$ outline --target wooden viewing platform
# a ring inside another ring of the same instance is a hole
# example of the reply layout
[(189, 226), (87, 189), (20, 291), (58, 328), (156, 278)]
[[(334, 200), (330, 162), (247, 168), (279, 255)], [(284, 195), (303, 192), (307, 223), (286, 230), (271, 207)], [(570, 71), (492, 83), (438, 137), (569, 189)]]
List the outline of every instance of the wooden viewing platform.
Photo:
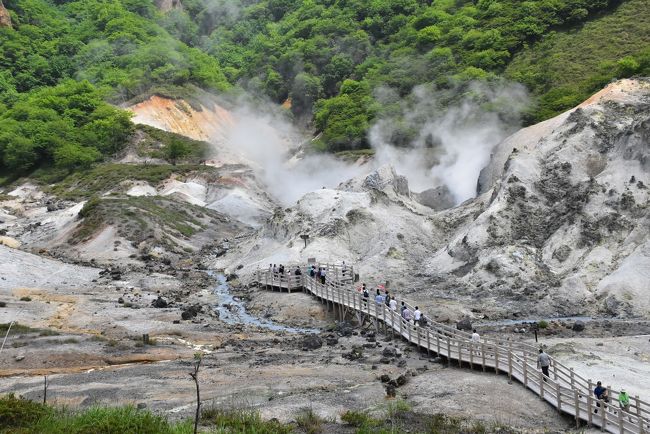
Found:
[[(349, 314), (357, 315), (361, 324), (367, 319), (375, 322), (376, 327), (383, 327), (385, 332), (399, 335), (422, 351), (436, 354), (446, 360), (448, 364), (457, 363), (461, 367), (506, 374), (511, 379), (516, 380), (562, 413), (573, 416), (579, 428), (581, 421), (607, 432), (618, 434), (650, 434), (650, 404), (636, 396), (631, 397), (628, 411), (621, 411), (618, 400), (619, 392), (608, 387), (609, 404), (596, 399), (593, 394), (595, 383), (590, 379), (586, 379), (552, 358), (548, 378), (543, 378), (543, 373), (536, 368), (538, 348), (529, 344), (506, 340), (481, 337), (481, 342), (477, 344), (471, 341), (471, 334), (432, 320), (423, 314), (427, 325), (418, 326), (404, 320), (398, 312), (392, 310), (383, 303), (376, 304), (373, 293), (367, 300), (354, 287), (352, 267), (347, 266), (344, 274), (340, 266), (320, 264), (326, 271), (326, 285), (308, 275), (308, 266), (300, 266), (303, 275), (294, 275), (296, 265), (289, 267), (283, 276), (268, 270), (258, 270), (256, 274), (257, 282), (260, 286), (289, 291), (303, 290), (317, 297), (322, 302), (332, 306), (342, 319)], [(405, 303), (412, 312), (414, 307)]]

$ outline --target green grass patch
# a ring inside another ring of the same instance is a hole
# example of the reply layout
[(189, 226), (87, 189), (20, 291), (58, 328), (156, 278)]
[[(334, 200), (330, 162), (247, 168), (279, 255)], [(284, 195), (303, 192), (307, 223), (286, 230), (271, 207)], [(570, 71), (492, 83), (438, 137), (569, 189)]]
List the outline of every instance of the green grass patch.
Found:
[(70, 239), (72, 243), (83, 242), (91, 237), (104, 227), (111, 225), (116, 227), (120, 236), (130, 240), (137, 244), (145, 240), (157, 240), (161, 245), (176, 248), (171, 238), (159, 234), (170, 234), (179, 237), (189, 237), (207, 228), (207, 219), (216, 216), (216, 212), (185, 203), (179, 203), (171, 198), (152, 196), (141, 196), (139, 197), (117, 197), (91, 198), (80, 211), (80, 216), (83, 220)]
[[(60, 334), (55, 331), (50, 329), (46, 329), (34, 328), (24, 325), (18, 323), (14, 323), (11, 327), (10, 334), (16, 333), (20, 333), (24, 334), (29, 333), (39, 334), (39, 336), (54, 336)], [(2, 323), (0, 326), (0, 334), (5, 334), (9, 328), (11, 323)]]
[(282, 424), (276, 420), (263, 420), (258, 410), (250, 408), (235, 408), (227, 409), (216, 407), (212, 407), (203, 409), (201, 416), (201, 422), (212, 427), (217, 433), (231, 434), (241, 433), (289, 434), (293, 432), (293, 427)]
[(209, 166), (197, 165), (140, 165), (111, 163), (96, 166), (90, 169), (73, 173), (67, 176), (56, 184), (46, 188), (47, 192), (53, 194), (62, 199), (77, 200), (85, 199), (102, 194), (114, 189), (125, 181), (145, 181), (154, 186), (173, 175), (186, 175), (193, 172), (211, 170)]
[(155, 415), (151, 412), (138, 410), (131, 406), (117, 407), (94, 407), (79, 411), (73, 411), (66, 409), (60, 409), (16, 397), (11, 394), (0, 398), (0, 433), (42, 434), (40, 433), (63, 434), (122, 434), (127, 433), (150, 434), (183, 434), (192, 432), (192, 423), (188, 421), (177, 423), (171, 423), (163, 416)]
[(548, 328), (549, 324), (547, 321), (543, 320), (542, 320), (538, 322), (537, 325), (539, 329), (544, 329)]

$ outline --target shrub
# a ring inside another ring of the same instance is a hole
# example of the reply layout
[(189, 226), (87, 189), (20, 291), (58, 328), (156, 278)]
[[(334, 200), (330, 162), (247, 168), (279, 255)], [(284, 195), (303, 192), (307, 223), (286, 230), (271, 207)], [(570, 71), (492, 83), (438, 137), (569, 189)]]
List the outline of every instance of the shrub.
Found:
[(544, 329), (548, 328), (549, 324), (547, 321), (543, 320), (542, 320), (538, 322), (537, 325), (539, 329)]

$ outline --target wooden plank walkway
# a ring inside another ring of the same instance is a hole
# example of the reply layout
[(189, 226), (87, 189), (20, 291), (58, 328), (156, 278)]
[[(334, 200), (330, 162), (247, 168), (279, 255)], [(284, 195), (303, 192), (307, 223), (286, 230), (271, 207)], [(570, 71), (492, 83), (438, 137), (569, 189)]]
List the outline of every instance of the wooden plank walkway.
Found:
[[(288, 291), (303, 290), (332, 305), (343, 317), (348, 313), (358, 315), (361, 320), (369, 319), (388, 333), (396, 334), (429, 354), (434, 353), (446, 359), (448, 363), (486, 371), (490, 370), (498, 374), (503, 373), (516, 380), (562, 413), (575, 417), (577, 427), (583, 422), (607, 432), (618, 434), (650, 434), (650, 403), (641, 400), (638, 396), (630, 397), (630, 405), (627, 411), (619, 409), (618, 397), (619, 392), (608, 387), (610, 402), (606, 403), (596, 400), (593, 394), (594, 382), (581, 376), (552, 358), (548, 378), (544, 378), (541, 372), (536, 367), (538, 348), (529, 344), (482, 337), (480, 343), (472, 343), (470, 334), (450, 326), (433, 321), (425, 315), (426, 326), (419, 326), (404, 320), (398, 312), (392, 310), (383, 303), (377, 304), (372, 297), (366, 300), (354, 287), (353, 268), (349, 266), (344, 270), (339, 266), (327, 264), (320, 266), (326, 269), (326, 285), (309, 276), (308, 266), (300, 266), (303, 275), (287, 274), (281, 276), (269, 270), (258, 270), (256, 276), (258, 285)], [(412, 312), (414, 307), (405, 303)], [(286, 271), (296, 269), (295, 264)]]

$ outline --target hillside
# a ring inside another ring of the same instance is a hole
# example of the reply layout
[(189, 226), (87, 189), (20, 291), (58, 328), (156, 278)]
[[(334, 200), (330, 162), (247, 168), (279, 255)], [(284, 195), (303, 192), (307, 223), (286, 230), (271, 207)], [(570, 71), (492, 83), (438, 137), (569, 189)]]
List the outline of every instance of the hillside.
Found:
[[(129, 106), (149, 99), (154, 94), (174, 98), (199, 96), (206, 91), (218, 93), (237, 104), (241, 96), (255, 104), (265, 99), (284, 106), (288, 117), (319, 135), (312, 147), (333, 151), (370, 147), (368, 131), (377, 120), (389, 118), (396, 127), (388, 142), (397, 146), (411, 146), (419, 131), (401, 107), (416, 101), (423, 89), (433, 95), (435, 111), (444, 111), (460, 98), (473, 97), (476, 104), (507, 118), (509, 108), (493, 103), (473, 91), (475, 82), (499, 84), (504, 77), (525, 83), (534, 96), (527, 120), (541, 120), (557, 114), (614, 78), (649, 73), (647, 4), (644, 0), (574, 1), (420, 1), (416, 0), (331, 2), (323, 0), (287, 1), (278, 0), (215, 2), (188, 0), (182, 2), (130, 0), (53, 2), (49, 0), (5, 0), (0, 37), (0, 168), (5, 182), (44, 166), (74, 171), (110, 158), (126, 145), (131, 126), (127, 116), (106, 104)], [(537, 96), (542, 96), (541, 105), (534, 105)], [(76, 94), (84, 94), (85, 101), (77, 100)]]
[(633, 0), (624, 2), (610, 13), (602, 14), (580, 26), (570, 29), (560, 29), (543, 36), (539, 42), (526, 47), (516, 54), (504, 71), (505, 77), (524, 83), (537, 95), (541, 95), (540, 104), (534, 114), (535, 120), (540, 121), (576, 105), (604, 86), (614, 77), (620, 78), (632, 74), (646, 74), (650, 63), (650, 4), (645, 0)]

